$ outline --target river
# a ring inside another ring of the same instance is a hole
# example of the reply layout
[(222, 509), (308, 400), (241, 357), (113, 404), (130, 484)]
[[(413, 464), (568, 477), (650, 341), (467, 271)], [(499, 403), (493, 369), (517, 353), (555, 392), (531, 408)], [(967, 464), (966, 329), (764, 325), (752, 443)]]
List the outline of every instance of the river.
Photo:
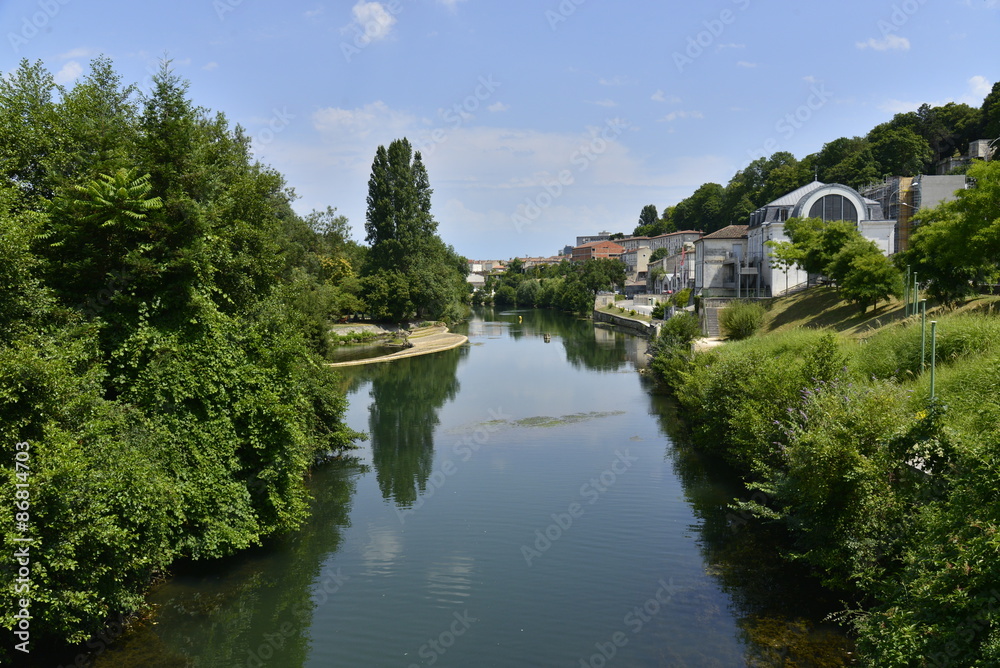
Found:
[(747, 525), (725, 505), (741, 491), (728, 475), (681, 444), (672, 406), (636, 370), (644, 364), (645, 340), (584, 320), (549, 311), (479, 312), (462, 330), (471, 342), (453, 351), (343, 370), (350, 400), (348, 424), (370, 435), (354, 456), (317, 470), (309, 482), (315, 499), (312, 519), (301, 531), (252, 552), (175, 575), (150, 596), (155, 613), (135, 631), (117, 640), (93, 663), (98, 667), (390, 667), (817, 666), (848, 665), (848, 644), (840, 631), (820, 620), (837, 607), (810, 579), (775, 558), (775, 537)]

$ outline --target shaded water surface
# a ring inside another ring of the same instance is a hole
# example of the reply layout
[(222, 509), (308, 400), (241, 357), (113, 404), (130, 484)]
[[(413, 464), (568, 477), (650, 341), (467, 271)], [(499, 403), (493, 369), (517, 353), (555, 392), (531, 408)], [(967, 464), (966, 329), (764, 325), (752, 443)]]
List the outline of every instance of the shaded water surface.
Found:
[(350, 385), (349, 424), (371, 436), (356, 457), (319, 469), (309, 482), (315, 498), (313, 518), (301, 532), (247, 555), (176, 576), (153, 594), (154, 617), (98, 657), (95, 666), (301, 667), (544, 666), (846, 666), (847, 643), (839, 632), (816, 621), (835, 608), (812, 583), (775, 559), (774, 537), (736, 522), (726, 505), (739, 489), (677, 440), (671, 404), (654, 394), (635, 368), (644, 361), (645, 341), (586, 321), (547, 311), (487, 312), (468, 323), (469, 344), (448, 352), (344, 370)]

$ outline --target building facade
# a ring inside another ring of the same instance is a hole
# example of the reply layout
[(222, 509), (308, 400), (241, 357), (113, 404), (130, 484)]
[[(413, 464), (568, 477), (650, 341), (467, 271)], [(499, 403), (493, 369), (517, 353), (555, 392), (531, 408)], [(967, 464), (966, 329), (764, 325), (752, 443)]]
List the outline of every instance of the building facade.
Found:
[(586, 243), (576, 247), (573, 249), (572, 262), (584, 262), (590, 259), (597, 259), (601, 258), (616, 259), (620, 257), (625, 250), (621, 245), (607, 240)]
[(746, 264), (748, 237), (748, 225), (731, 225), (694, 241), (695, 255), (694, 287), (696, 291), (704, 296), (731, 297), (747, 296), (745, 284), (745, 280), (737, 280), (739, 276), (746, 277), (739, 272), (750, 269)]
[(751, 215), (747, 233), (747, 248), (741, 260), (742, 268), (737, 274), (739, 278), (737, 289), (744, 295), (776, 296), (808, 283), (809, 275), (797, 265), (786, 271), (773, 266), (768, 241), (789, 241), (784, 229), (785, 222), (790, 218), (818, 218), (826, 222), (841, 220), (853, 222), (864, 237), (874, 242), (884, 254), (890, 255), (896, 251), (896, 219), (885, 219), (882, 206), (878, 201), (866, 198), (854, 189), (842, 184), (826, 184), (815, 181), (760, 208)]
[(644, 275), (647, 271), (650, 257), (653, 252), (647, 247), (643, 246), (638, 248), (627, 250), (620, 256), (626, 267), (627, 273), (636, 277), (639, 273)]
[(589, 243), (609, 240), (611, 233), (609, 232), (601, 232), (600, 234), (587, 236), (578, 236), (576, 239), (576, 247), (582, 246)]

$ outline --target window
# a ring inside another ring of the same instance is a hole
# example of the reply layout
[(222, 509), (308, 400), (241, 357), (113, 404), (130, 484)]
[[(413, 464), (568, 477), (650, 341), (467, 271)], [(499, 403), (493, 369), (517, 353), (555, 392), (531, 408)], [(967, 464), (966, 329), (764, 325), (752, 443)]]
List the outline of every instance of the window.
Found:
[(823, 197), (815, 202), (812, 206), (809, 213), (809, 217), (814, 218), (819, 218), (826, 222), (841, 220), (856, 222), (859, 220), (857, 209), (851, 201), (842, 195), (836, 194), (831, 194)]

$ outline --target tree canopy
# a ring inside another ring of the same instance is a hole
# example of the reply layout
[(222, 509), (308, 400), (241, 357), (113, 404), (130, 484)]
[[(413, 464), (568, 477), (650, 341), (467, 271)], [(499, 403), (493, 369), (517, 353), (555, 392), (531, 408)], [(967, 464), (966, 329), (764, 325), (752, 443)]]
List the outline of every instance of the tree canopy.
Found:
[[(292, 211), (292, 193), (279, 173), (255, 160), (245, 131), (192, 102), (188, 84), (163, 63), (146, 98), (122, 83), (108, 59), (97, 58), (86, 75), (69, 88), (59, 87), (40, 63), (25, 62), (0, 81), (0, 412), (0, 435), (8, 444), (23, 443), (30, 457), (33, 480), (30, 510), (34, 523), (31, 637), (39, 642), (80, 643), (97, 633), (108, 618), (137, 611), (151, 582), (178, 559), (199, 560), (223, 557), (299, 527), (307, 517), (310, 499), (303, 480), (314, 463), (350, 449), (357, 435), (342, 423), (346, 402), (338, 375), (323, 363), (336, 296), (355, 295), (348, 284), (363, 252), (346, 236), (346, 222), (330, 210), (303, 218)], [(4, 591), (0, 625), (10, 629), (18, 607), (11, 587)], [(9, 548), (16, 537), (12, 502), (4, 504), (3, 544)], [(18, 479), (13, 467), (3, 468), (4, 488), (12, 494)], [(11, 582), (13, 561), (4, 561), (0, 571)], [(7, 645), (0, 650), (0, 662), (7, 664)]]
[(380, 319), (399, 321), (411, 318), (455, 319), (461, 315), (466, 295), (465, 278), (468, 272), (466, 260), (443, 242), (437, 234), (437, 224), (431, 213), (431, 189), (428, 175), (419, 151), (414, 154), (408, 139), (392, 141), (389, 148), (378, 146), (369, 181), (365, 230), (366, 240), (371, 246), (363, 270), (363, 294), (371, 314)]

